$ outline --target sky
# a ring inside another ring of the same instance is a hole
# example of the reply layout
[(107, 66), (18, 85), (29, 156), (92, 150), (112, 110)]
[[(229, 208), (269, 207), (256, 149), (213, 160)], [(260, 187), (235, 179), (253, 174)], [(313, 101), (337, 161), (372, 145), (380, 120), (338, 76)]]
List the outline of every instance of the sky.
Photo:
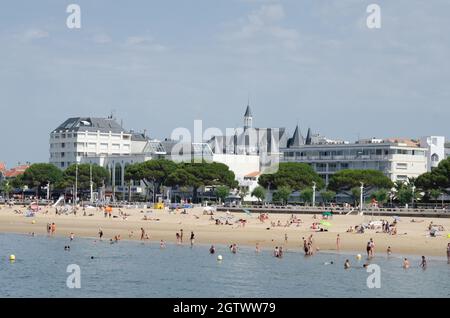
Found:
[[(223, 130), (242, 126), (245, 108), (249, 99), (256, 127), (286, 127), (291, 134), (298, 123), (304, 135), (308, 128), (329, 138), (351, 140), (374, 137), (418, 137), (428, 135), (450, 136), (450, 18), (450, 0), (394, 0), (285, 0), (139, 0), (121, 1), (99, 0), (2, 0), (0, 7), (0, 161), (10, 166), (25, 162), (47, 162), (49, 155), (49, 133), (69, 117), (86, 116), (105, 117), (112, 113), (127, 129), (146, 130), (150, 137), (162, 139), (169, 136), (176, 127), (185, 127), (193, 131), (194, 120), (202, 120), (204, 128), (217, 127)], [(81, 7), (81, 29), (68, 29), (66, 7), (73, 2)], [(381, 10), (381, 29), (367, 28), (367, 5), (377, 3)]]

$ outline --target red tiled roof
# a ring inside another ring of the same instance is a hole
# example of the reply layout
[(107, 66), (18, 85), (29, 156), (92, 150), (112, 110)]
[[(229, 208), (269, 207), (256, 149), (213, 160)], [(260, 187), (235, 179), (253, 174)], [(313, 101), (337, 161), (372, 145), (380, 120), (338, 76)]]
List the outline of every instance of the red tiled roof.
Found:
[(254, 171), (256, 172), (252, 172), (244, 176), (247, 177), (258, 177), (261, 173), (258, 171)]
[(30, 166), (28, 165), (21, 165), (4, 172), (4, 176), (7, 178), (16, 177), (23, 174), (28, 167)]
[(6, 170), (6, 165), (4, 163), (0, 162), (0, 172), (5, 172)]

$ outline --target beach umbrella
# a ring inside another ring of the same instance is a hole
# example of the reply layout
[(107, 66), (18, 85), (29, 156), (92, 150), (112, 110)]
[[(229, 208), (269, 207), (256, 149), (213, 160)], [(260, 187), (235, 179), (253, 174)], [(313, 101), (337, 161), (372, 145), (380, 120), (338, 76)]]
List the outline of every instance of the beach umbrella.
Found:
[(325, 216), (330, 216), (333, 214), (331, 212), (327, 211), (328, 212), (323, 212), (322, 215)]

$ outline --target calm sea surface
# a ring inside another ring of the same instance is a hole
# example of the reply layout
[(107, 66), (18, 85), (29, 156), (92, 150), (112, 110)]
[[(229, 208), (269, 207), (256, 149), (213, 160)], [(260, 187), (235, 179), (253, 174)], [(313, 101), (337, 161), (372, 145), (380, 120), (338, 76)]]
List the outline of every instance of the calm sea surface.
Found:
[[(24, 235), (0, 234), (0, 297), (7, 297), (450, 297), (450, 266), (444, 258), (431, 258), (427, 270), (419, 269), (419, 256), (410, 256), (412, 267), (406, 271), (401, 268), (401, 259), (398, 255), (388, 258), (382, 254), (371, 261), (381, 267), (381, 289), (368, 289), (366, 282), (369, 275), (362, 267), (365, 260), (358, 262), (354, 255), (320, 253), (312, 257), (305, 257), (299, 250), (285, 253), (284, 259), (275, 259), (270, 250), (256, 254), (252, 248), (241, 248), (235, 256), (224, 246), (217, 246), (217, 255), (209, 255), (208, 246), (200, 245), (194, 247), (170, 245), (161, 250), (158, 243), (121, 242), (117, 244), (77, 238), (72, 243), (67, 239), (42, 236), (33, 237)], [(81, 271), (81, 289), (70, 289), (65, 285), (69, 275), (66, 271), (69, 264), (77, 264)], [(356, 268), (345, 271), (342, 266), (347, 257)], [(16, 254), (16, 262), (10, 263), (9, 254)], [(224, 257), (222, 263), (215, 260), (218, 253)], [(71, 245), (71, 251), (64, 251), (64, 245)], [(332, 260), (335, 265), (324, 265)]]

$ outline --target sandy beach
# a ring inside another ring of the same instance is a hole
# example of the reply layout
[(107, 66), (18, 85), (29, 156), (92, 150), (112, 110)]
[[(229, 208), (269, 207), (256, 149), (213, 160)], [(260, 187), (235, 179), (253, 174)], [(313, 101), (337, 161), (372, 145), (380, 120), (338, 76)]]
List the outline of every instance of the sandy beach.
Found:
[[(98, 237), (98, 232), (101, 228), (104, 234), (103, 240), (108, 240), (119, 234), (123, 240), (140, 240), (141, 226), (149, 236), (149, 240), (155, 242), (162, 240), (169, 242), (176, 242), (176, 233), (183, 229), (183, 244), (188, 244), (191, 231), (195, 232), (195, 242), (205, 244), (223, 244), (228, 245), (235, 243), (241, 246), (253, 247), (258, 243), (262, 249), (272, 249), (276, 246), (282, 246), (286, 249), (301, 251), (303, 247), (302, 238), (313, 234), (315, 248), (328, 251), (336, 251), (336, 236), (340, 235), (340, 251), (366, 254), (365, 247), (371, 237), (375, 243), (375, 255), (385, 254), (389, 245), (395, 254), (437, 256), (446, 257), (446, 247), (450, 240), (447, 236), (450, 231), (450, 219), (414, 218), (417, 222), (411, 222), (412, 218), (401, 218), (397, 225), (397, 235), (390, 235), (379, 230), (367, 230), (364, 234), (346, 233), (348, 227), (383, 219), (393, 222), (393, 218), (350, 215), (334, 215), (332, 219), (328, 220), (331, 224), (327, 232), (317, 232), (310, 228), (313, 222), (319, 222), (322, 216), (318, 215), (316, 220), (312, 215), (296, 215), (303, 223), (286, 227), (286, 223), (290, 218), (291, 214), (269, 214), (269, 219), (263, 223), (258, 218), (258, 214), (247, 215), (243, 213), (233, 213), (233, 220), (246, 219), (245, 227), (238, 222), (231, 225), (216, 225), (209, 215), (203, 215), (203, 208), (188, 209), (185, 215), (178, 211), (170, 214), (168, 210), (149, 210), (122, 208), (113, 208), (112, 217), (105, 218), (103, 211), (95, 209), (86, 209), (87, 216), (83, 216), (83, 210), (79, 209), (76, 216), (72, 214), (56, 215), (54, 207), (44, 208), (33, 217), (26, 217), (22, 214), (17, 214), (15, 210), (25, 212), (26, 208), (17, 206), (12, 208), (0, 206), (0, 232), (47, 235), (47, 224), (53, 222), (57, 225), (55, 235), (69, 237), (70, 233), (74, 233), (75, 237)], [(436, 225), (442, 225), (445, 230), (436, 237), (430, 237), (427, 229), (430, 222)], [(214, 218), (229, 216), (224, 212), (214, 212)], [(278, 224), (279, 220), (282, 226), (271, 227), (271, 222)], [(120, 212), (128, 214), (126, 218), (119, 216)], [(289, 239), (285, 243), (285, 233)], [(143, 220), (145, 214), (149, 220)]]

